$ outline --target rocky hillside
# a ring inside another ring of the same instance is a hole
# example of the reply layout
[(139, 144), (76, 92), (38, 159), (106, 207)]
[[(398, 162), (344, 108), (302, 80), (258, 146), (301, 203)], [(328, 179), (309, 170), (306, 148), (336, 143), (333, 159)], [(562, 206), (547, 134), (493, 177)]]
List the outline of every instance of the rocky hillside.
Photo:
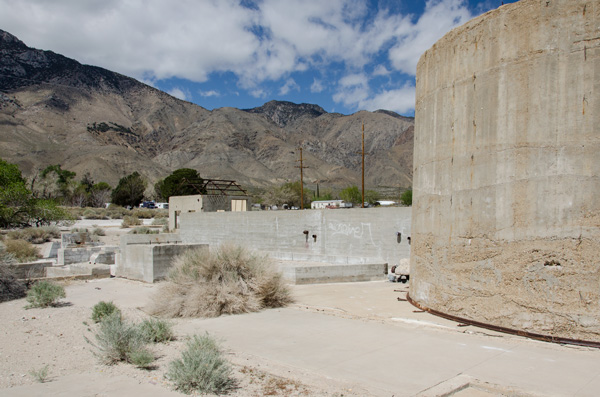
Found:
[(298, 179), (298, 147), (304, 147), (305, 181), (309, 185), (318, 181), (324, 186), (340, 187), (360, 182), (361, 123), (365, 123), (366, 182), (369, 188), (380, 186), (409, 187), (412, 179), (413, 120), (388, 111), (360, 112), (347, 116), (335, 113), (328, 113), (317, 105), (272, 101), (253, 109), (220, 108), (210, 111), (191, 103), (180, 100), (131, 78), (97, 67), (86, 65), (52, 52), (30, 48), (9, 33), (0, 30), (0, 157), (19, 165), (27, 176), (50, 164), (61, 164), (63, 168), (76, 171), (79, 177), (89, 171), (95, 181), (105, 181), (114, 186), (120, 178), (134, 171), (140, 172), (152, 182), (181, 167), (196, 168), (203, 177), (235, 180), (248, 187), (262, 187)]

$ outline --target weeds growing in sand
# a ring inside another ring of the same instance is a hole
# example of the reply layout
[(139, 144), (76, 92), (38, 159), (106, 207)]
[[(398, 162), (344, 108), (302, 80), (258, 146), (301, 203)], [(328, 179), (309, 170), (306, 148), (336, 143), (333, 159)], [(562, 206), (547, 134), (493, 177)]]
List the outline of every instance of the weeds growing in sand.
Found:
[(35, 244), (41, 244), (49, 241), (54, 238), (60, 238), (60, 230), (55, 226), (46, 226), (42, 227), (33, 227), (11, 231), (7, 234), (8, 238), (15, 240), (23, 240)]
[(231, 368), (229, 363), (222, 355), (217, 343), (214, 338), (207, 334), (203, 336), (193, 336), (186, 345), (186, 350), (182, 353), (181, 358), (175, 360), (170, 363), (167, 375), (168, 379), (174, 383), (176, 389), (188, 394), (197, 391), (203, 393), (213, 393), (217, 394), (226, 392), (234, 386), (234, 381), (231, 375)]
[(47, 281), (41, 281), (36, 283), (35, 283), (27, 293), (26, 301), (30, 303), (25, 308), (43, 308), (56, 305), (58, 300), (66, 297), (64, 287)]
[(238, 246), (223, 245), (213, 251), (206, 249), (189, 250), (175, 259), (167, 282), (156, 294), (149, 309), (153, 314), (169, 317), (215, 317), (224, 314), (236, 314), (256, 311), (266, 308), (283, 307), (292, 301), (289, 289), (267, 256), (258, 255)]
[(18, 239), (16, 240), (10, 239), (6, 239), (4, 242), (6, 252), (13, 255), (15, 259), (19, 262), (24, 262), (36, 260), (39, 256), (39, 249), (27, 241)]
[(92, 310), (92, 314), (91, 319), (96, 323), (100, 322), (102, 319), (114, 313), (121, 313), (120, 309), (112, 302), (99, 301), (96, 305), (95, 304)]
[(131, 234), (159, 234), (159, 230), (155, 229), (152, 229), (146, 226), (139, 226), (141, 227), (137, 227), (129, 232)]
[(40, 383), (44, 383), (48, 378), (49, 372), (49, 365), (45, 365), (45, 366), (37, 370), (33, 369), (29, 371), (29, 373), (36, 381)]
[(150, 343), (159, 343), (166, 342), (170, 341), (174, 339), (174, 336), (171, 325), (168, 321), (152, 318), (144, 320), (139, 326), (139, 329), (145, 340)]
[(137, 325), (127, 323), (122, 317), (120, 312), (115, 312), (103, 318), (95, 335), (96, 342), (95, 344), (86, 338), (86, 341), (94, 346), (96, 350), (95, 354), (104, 364), (111, 365), (121, 361), (132, 363), (135, 365), (144, 367), (149, 365), (148, 358), (152, 357), (151, 362), (154, 358), (150, 352), (146, 350), (146, 342)]

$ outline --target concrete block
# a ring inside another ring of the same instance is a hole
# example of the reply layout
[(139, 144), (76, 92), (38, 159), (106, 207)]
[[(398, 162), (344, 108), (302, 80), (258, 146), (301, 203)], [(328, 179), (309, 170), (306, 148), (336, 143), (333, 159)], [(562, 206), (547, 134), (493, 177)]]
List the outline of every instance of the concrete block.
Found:
[(126, 245), (121, 251), (121, 258), (127, 258), (118, 264), (116, 274), (119, 277), (123, 277), (131, 279), (139, 280), (151, 283), (166, 277), (171, 267), (173, 258), (189, 249), (202, 248), (208, 249), (208, 245), (204, 244), (134, 244)]

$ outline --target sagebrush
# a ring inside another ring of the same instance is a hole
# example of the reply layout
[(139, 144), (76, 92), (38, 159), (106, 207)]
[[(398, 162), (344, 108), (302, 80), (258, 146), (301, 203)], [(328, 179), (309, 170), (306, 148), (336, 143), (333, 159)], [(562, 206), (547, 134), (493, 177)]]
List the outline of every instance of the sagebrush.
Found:
[(120, 309), (112, 302), (99, 301), (92, 309), (92, 314), (91, 319), (96, 323), (100, 322), (102, 319), (114, 313), (121, 313)]
[(35, 283), (27, 293), (26, 301), (30, 303), (25, 308), (43, 308), (56, 305), (61, 298), (66, 298), (65, 288), (60, 285), (45, 281), (41, 281), (36, 283)]
[(104, 364), (111, 365), (121, 361), (132, 363), (143, 367), (149, 365), (148, 357), (153, 357), (151, 353), (146, 349), (146, 341), (139, 329), (139, 326), (129, 323), (123, 319), (120, 312), (115, 312), (105, 317), (100, 321), (98, 330), (95, 334), (95, 344), (86, 338), (87, 341), (95, 347), (95, 354)]
[(268, 257), (259, 255), (242, 247), (225, 244), (212, 251), (205, 249), (189, 250), (174, 259), (172, 269), (165, 283), (154, 297), (149, 309), (152, 314), (169, 317), (215, 317), (224, 314), (237, 314), (257, 311), (266, 308), (283, 307), (292, 301), (289, 289)]
[(174, 336), (171, 325), (170, 323), (164, 320), (153, 318), (146, 319), (141, 323), (139, 325), (139, 329), (145, 340), (150, 343), (161, 343), (170, 341), (174, 339)]
[(142, 221), (138, 218), (139, 217), (127, 215), (123, 217), (123, 220), (121, 226), (123, 228), (128, 228), (133, 226), (137, 226), (142, 224)]
[(194, 335), (186, 345), (186, 350), (182, 353), (181, 358), (175, 360), (170, 363), (167, 375), (168, 379), (172, 381), (176, 389), (188, 394), (195, 392), (220, 394), (226, 392), (232, 388), (235, 384), (234, 380), (231, 375), (231, 367), (227, 360), (223, 357), (217, 343), (214, 338), (207, 334), (202, 336)]

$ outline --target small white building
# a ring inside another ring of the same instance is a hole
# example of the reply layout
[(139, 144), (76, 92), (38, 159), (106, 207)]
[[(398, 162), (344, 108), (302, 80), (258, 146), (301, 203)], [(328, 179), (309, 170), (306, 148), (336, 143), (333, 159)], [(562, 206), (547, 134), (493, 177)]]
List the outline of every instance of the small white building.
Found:
[(337, 208), (350, 208), (352, 207), (352, 203), (348, 203), (343, 200), (320, 200), (318, 201), (312, 201), (311, 204), (311, 209), (316, 209)]

